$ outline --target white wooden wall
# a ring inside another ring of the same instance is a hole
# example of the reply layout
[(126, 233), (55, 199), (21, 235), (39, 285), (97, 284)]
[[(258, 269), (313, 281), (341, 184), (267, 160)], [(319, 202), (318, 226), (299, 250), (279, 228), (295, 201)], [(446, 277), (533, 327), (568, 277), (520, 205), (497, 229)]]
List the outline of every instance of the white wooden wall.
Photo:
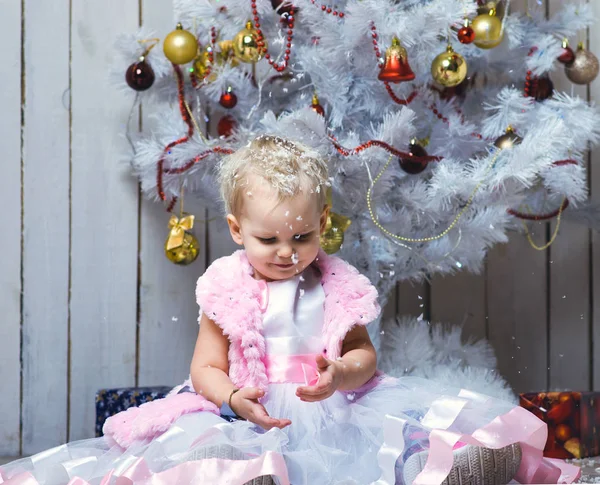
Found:
[[(223, 223), (196, 224), (196, 233), (203, 249), (197, 261), (188, 267), (175, 267), (162, 256), (168, 216), (160, 206), (142, 199), (127, 166), (128, 145), (123, 135), (131, 103), (110, 85), (107, 73), (112, 61), (114, 40), (119, 33), (134, 31), (140, 22), (163, 35), (173, 27), (171, 2), (162, 0), (79, 2), (41, 2), (34, 0), (0, 0), (0, 130), (3, 156), (0, 183), (1, 270), (0, 275), (0, 376), (3, 392), (0, 401), (0, 455), (27, 455), (63, 442), (92, 436), (94, 417), (94, 392), (103, 387), (178, 383), (186, 376), (197, 330), (197, 311), (193, 293), (195, 281), (210, 261), (235, 249)], [(600, 242), (586, 229), (564, 223), (558, 240), (547, 253), (533, 252), (523, 237), (515, 236), (509, 244), (493, 249), (483, 275), (461, 274), (451, 278), (433, 278), (431, 284), (416, 286), (401, 284), (386, 310), (387, 315), (412, 314), (465, 325), (467, 335), (489, 338), (497, 351), (500, 369), (517, 391), (551, 387), (600, 388), (600, 363), (593, 359), (593, 340), (600, 341), (600, 325), (594, 297), (600, 286), (593, 284), (600, 275)], [(590, 100), (600, 99), (600, 81), (575, 91)], [(150, 107), (143, 107), (139, 123), (143, 130), (151, 130)], [(591, 170), (591, 193), (600, 192), (600, 171)], [(205, 220), (214, 215), (188, 202), (186, 208)], [(600, 33), (591, 28), (587, 41), (600, 52)], [(553, 75), (557, 88), (570, 91), (573, 87), (562, 76)], [(559, 7), (560, 0), (546, 0), (549, 12)], [(523, 9), (526, 0), (513, 0), (513, 7)], [(600, 152), (592, 152), (590, 163), (600, 158)]]

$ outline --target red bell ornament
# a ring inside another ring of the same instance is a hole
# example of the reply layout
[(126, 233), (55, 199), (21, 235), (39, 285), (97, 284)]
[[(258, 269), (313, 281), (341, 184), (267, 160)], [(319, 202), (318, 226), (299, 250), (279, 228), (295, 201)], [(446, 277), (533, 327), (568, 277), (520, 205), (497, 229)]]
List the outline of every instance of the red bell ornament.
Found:
[(325, 114), (324, 108), (320, 104), (317, 94), (313, 94), (312, 100), (311, 107), (316, 113), (322, 116), (326, 115)]
[(415, 79), (415, 75), (409, 64), (406, 50), (400, 43), (399, 39), (394, 36), (392, 40), (392, 45), (386, 50), (385, 57), (385, 62), (377, 78), (382, 81), (398, 83), (399, 82), (411, 81)]

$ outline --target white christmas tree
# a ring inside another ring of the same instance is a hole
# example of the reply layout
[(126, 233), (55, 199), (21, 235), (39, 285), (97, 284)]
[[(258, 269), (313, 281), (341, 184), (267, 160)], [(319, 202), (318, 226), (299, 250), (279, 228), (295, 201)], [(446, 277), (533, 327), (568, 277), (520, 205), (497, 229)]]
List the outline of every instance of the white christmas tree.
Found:
[[(430, 274), (479, 269), (489, 247), (507, 240), (507, 231), (521, 228), (523, 220), (574, 214), (588, 203), (584, 153), (600, 136), (598, 113), (582, 99), (554, 91), (548, 73), (563, 68), (574, 83), (587, 84), (598, 75), (598, 60), (590, 51), (568, 47), (564, 42), (594, 22), (587, 5), (568, 4), (550, 21), (534, 9), (526, 15), (510, 12), (510, 1), (480, 3), (470, 0), (382, 0), (338, 1), (334, 7), (316, 0), (179, 0), (175, 2), (175, 17), (182, 26), (159, 41), (144, 29), (119, 41), (127, 83), (136, 92), (136, 100), (160, 106), (158, 130), (135, 138), (133, 166), (145, 193), (171, 209), (182, 187), (212, 209), (221, 210), (215, 176), (220, 159), (260, 133), (277, 134), (316, 148), (329, 160), (333, 211), (351, 220), (336, 217), (324, 243), (329, 248), (345, 236), (338, 254), (359, 268), (385, 296), (400, 279), (420, 279)], [(217, 122), (218, 137), (203, 133), (209, 117)]]

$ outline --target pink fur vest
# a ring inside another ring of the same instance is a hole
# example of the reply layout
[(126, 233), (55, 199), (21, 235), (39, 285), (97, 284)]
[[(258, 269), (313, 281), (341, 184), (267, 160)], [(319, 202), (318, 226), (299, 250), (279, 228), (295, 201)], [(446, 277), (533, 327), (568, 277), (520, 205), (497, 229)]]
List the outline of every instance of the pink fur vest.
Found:
[[(217, 324), (230, 341), (229, 354), (229, 376), (236, 387), (258, 387), (266, 391), (269, 382), (265, 366), (266, 348), (265, 339), (262, 333), (263, 313), (268, 303), (268, 288), (264, 280), (258, 280), (253, 277), (254, 271), (243, 249), (214, 261), (197, 282), (196, 295), (201, 311)], [(321, 282), (325, 295), (324, 320), (322, 338), (324, 355), (331, 360), (340, 357), (344, 337), (354, 325), (365, 325), (377, 318), (380, 310), (377, 300), (377, 292), (367, 279), (348, 263), (321, 250), (314, 263), (321, 273)], [(108, 419), (103, 428), (104, 434), (111, 440), (126, 448), (136, 441), (146, 441), (164, 432), (181, 415), (198, 411), (210, 411), (218, 414), (218, 410), (213, 403), (194, 393), (177, 393), (185, 386), (193, 388), (189, 378), (180, 386), (175, 387), (166, 398), (144, 404), (137, 408), (131, 408)]]
[[(262, 333), (263, 313), (268, 303), (268, 289), (264, 280), (258, 280), (253, 277), (254, 270), (247, 258), (245, 251), (240, 250), (227, 257), (220, 258), (211, 265), (197, 283), (196, 295), (201, 311), (218, 324), (230, 341), (229, 356), (229, 376), (236, 387), (251, 386), (266, 389), (268, 381), (264, 363), (266, 347)], [(340, 356), (343, 340), (350, 329), (356, 325), (366, 325), (377, 317), (380, 310), (377, 300), (377, 292), (366, 277), (360, 274), (354, 267), (337, 257), (329, 256), (321, 249), (314, 263), (322, 274), (321, 282), (325, 295), (325, 308), (322, 341), (324, 355), (331, 360)]]

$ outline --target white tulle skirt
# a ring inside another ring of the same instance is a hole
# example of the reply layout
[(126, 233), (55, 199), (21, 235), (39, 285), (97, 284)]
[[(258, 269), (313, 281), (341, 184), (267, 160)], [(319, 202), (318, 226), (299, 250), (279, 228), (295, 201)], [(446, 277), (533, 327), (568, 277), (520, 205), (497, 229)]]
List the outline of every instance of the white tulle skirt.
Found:
[[(271, 416), (290, 419), (292, 424), (284, 429), (265, 431), (252, 423), (244, 421), (229, 422), (211, 413), (203, 412), (181, 416), (166, 433), (149, 443), (139, 443), (126, 450), (108, 444), (108, 440), (102, 438), (73, 442), (12, 463), (0, 469), (5, 481), (20, 474), (29, 473), (36, 481), (21, 483), (65, 484), (77, 476), (89, 484), (115, 483), (115, 477), (126, 476), (134, 483), (166, 483), (155, 478), (162, 472), (183, 463), (197, 460), (201, 450), (214, 445), (231, 445), (248, 460), (272, 451), (284, 458), (290, 483), (294, 485), (369, 484), (383, 477), (378, 453), (384, 444), (384, 423), (387, 416), (396, 416), (405, 423), (402, 429), (404, 447), (396, 464), (395, 482), (402, 485), (402, 463), (410, 454), (427, 448), (432, 423), (441, 422), (446, 429), (464, 434), (470, 434), (513, 408), (512, 404), (450, 387), (441, 388), (439, 384), (420, 378), (405, 377), (400, 379), (386, 378), (377, 386), (364, 394), (337, 392), (327, 400), (315, 403), (302, 402), (295, 394), (298, 384), (271, 384), (268, 393), (262, 402)], [(460, 412), (444, 425), (448, 403), (456, 402), (460, 394)], [(144, 463), (144, 473), (139, 472), (140, 458)], [(177, 483), (201, 483), (179, 479)], [(132, 474), (130, 470), (136, 466), (138, 470)]]

